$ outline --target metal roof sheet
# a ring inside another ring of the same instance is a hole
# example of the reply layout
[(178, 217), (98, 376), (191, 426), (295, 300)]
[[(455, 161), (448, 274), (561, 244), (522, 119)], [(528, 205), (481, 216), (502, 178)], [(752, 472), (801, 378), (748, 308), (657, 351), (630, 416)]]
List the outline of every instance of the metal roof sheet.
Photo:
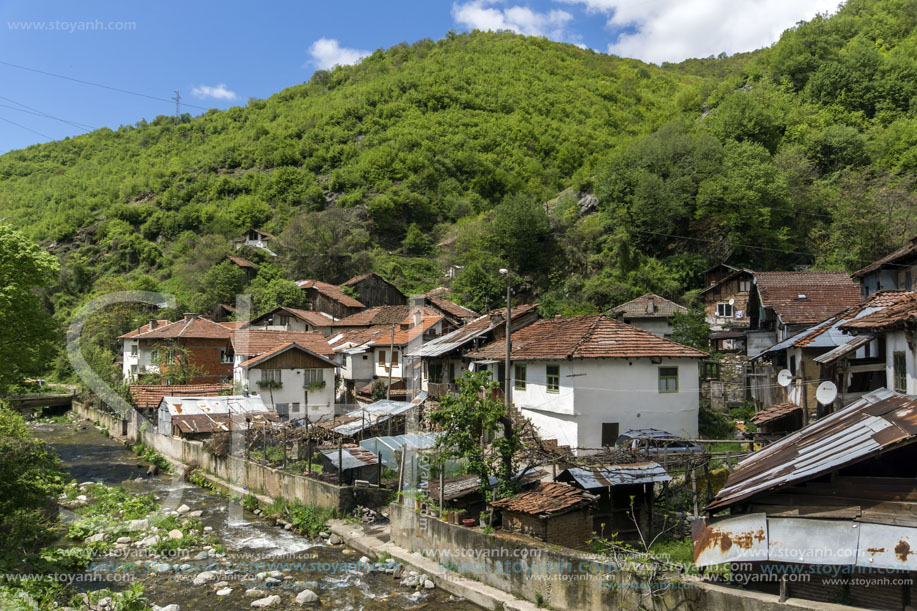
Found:
[[(355, 469), (378, 464), (378, 457), (366, 448), (361, 447), (355, 448), (342, 448), (340, 454), (343, 470)], [(336, 469), (340, 469), (338, 459), (340, 453), (336, 450), (324, 451), (321, 453)]]
[(591, 489), (622, 485), (631, 485), (656, 482), (666, 482), (672, 479), (662, 466), (654, 462), (643, 462), (634, 464), (604, 466), (591, 469), (569, 468), (557, 476), (558, 481), (570, 482), (574, 481), (581, 487), (587, 490)]
[(917, 439), (917, 399), (880, 389), (871, 392), (844, 408), (760, 450), (739, 463), (723, 488), (707, 507), (707, 511), (717, 511), (758, 494), (796, 482), (800, 482), (862, 460), (899, 444), (911, 443)]
[(265, 412), (271, 411), (264, 404), (261, 398), (256, 396), (244, 396), (233, 395), (229, 396), (205, 396), (201, 397), (173, 396), (164, 396), (159, 404), (160, 408), (165, 407), (173, 415), (213, 414)]
[(403, 414), (418, 405), (412, 402), (388, 400), (380, 400), (363, 407), (346, 413), (345, 417), (355, 418), (332, 429), (336, 433), (343, 435), (350, 436), (377, 424), (385, 421), (394, 416)]
[(814, 358), (814, 361), (821, 364), (827, 364), (833, 362), (847, 354), (872, 341), (875, 338), (870, 334), (866, 334), (857, 336), (845, 343), (825, 353)]

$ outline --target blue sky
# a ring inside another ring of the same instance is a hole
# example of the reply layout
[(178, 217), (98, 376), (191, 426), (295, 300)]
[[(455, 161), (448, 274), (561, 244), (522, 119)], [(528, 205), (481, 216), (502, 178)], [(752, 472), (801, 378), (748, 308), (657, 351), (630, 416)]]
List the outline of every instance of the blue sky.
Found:
[[(837, 0), (456, 0), (414, 0), (256, 3), (228, 1), (217, 3), (164, 0), (149, 2), (0, 0), (0, 153), (104, 126), (112, 128), (174, 112), (173, 91), (178, 90), (184, 103), (183, 111), (198, 115), (205, 108), (224, 108), (245, 103), (250, 98), (264, 98), (286, 87), (308, 80), (316, 69), (356, 61), (369, 51), (423, 38), (441, 39), (448, 30), (507, 29), (657, 63), (753, 49), (773, 43), (784, 29), (819, 12), (833, 11)], [(117, 92), (39, 73), (35, 70), (142, 94), (160, 100)]]

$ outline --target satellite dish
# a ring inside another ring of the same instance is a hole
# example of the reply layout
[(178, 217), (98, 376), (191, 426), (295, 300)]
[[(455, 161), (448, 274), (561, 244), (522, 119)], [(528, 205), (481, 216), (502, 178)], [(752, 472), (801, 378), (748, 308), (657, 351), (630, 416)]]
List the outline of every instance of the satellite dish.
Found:
[(777, 381), (780, 386), (787, 387), (791, 382), (793, 378), (792, 373), (788, 369), (784, 369), (779, 372), (777, 377)]
[(817, 402), (823, 405), (828, 405), (834, 402), (837, 396), (837, 389), (835, 384), (830, 381), (824, 381), (818, 387), (816, 393)]
[(728, 303), (729, 303), (730, 306), (734, 305), (735, 301), (735, 299), (734, 298), (730, 298)]

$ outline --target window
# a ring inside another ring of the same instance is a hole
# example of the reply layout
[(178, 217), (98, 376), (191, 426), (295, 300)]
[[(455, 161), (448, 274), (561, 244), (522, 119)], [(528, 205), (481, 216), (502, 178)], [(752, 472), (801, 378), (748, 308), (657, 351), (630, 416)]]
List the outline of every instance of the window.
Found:
[(619, 423), (602, 423), (601, 440), (601, 446), (603, 447), (614, 446), (616, 441), (619, 436)]
[(378, 365), (384, 367), (386, 364), (386, 351), (382, 350), (381, 349), (378, 353)]
[(132, 377), (136, 377), (138, 369), (138, 365), (134, 364), (130, 366), (131, 375)]
[(546, 386), (547, 392), (555, 393), (559, 393), (559, 379), (560, 377), (558, 365), (546, 365)]
[(678, 392), (678, 367), (658, 367), (658, 385), (660, 393), (671, 393)]
[(733, 306), (728, 303), (717, 303), (717, 317), (730, 318), (733, 316)]
[(443, 370), (442, 363), (436, 362), (437, 363), (430, 362), (428, 366), (428, 381), (435, 383), (442, 383), (443, 379)]
[(228, 363), (232, 363), (233, 359), (232, 355), (226, 350), (220, 350), (220, 362), (224, 364)]
[(704, 361), (703, 364), (703, 378), (710, 380), (718, 380), (720, 376), (719, 367), (719, 363), (715, 361)]
[(138, 355), (138, 345), (135, 343), (131, 345), (131, 348), (130, 353), (133, 357)]
[(272, 382), (281, 383), (281, 370), (277, 369), (261, 369), (261, 382), (267, 383)]
[(282, 314), (277, 316), (277, 323), (275, 323), (279, 326), (286, 326), (289, 324), (290, 320), (288, 315)]
[(514, 389), (519, 390), (526, 390), (526, 364), (516, 364), (514, 367)]
[(173, 348), (169, 348), (166, 353), (165, 363), (169, 364), (174, 364), (175, 360), (175, 351)]
[(905, 352), (894, 352), (893, 357), (893, 368), (894, 388), (895, 392), (906, 393), (907, 389), (907, 373), (906, 356)]
[(391, 365), (396, 368), (399, 364), (399, 353), (397, 350), (393, 350), (395, 351), (392, 351), (392, 361)]
[(749, 292), (750, 290), (750, 282), (749, 278), (744, 280), (740, 280), (738, 284), (739, 290), (741, 292)]
[(323, 383), (323, 369), (305, 369), (303, 372), (303, 381), (304, 387), (308, 387), (314, 383)]
[(291, 410), (290, 408), (291, 413), (299, 413), (300, 411), (300, 403), (292, 403), (291, 406)]

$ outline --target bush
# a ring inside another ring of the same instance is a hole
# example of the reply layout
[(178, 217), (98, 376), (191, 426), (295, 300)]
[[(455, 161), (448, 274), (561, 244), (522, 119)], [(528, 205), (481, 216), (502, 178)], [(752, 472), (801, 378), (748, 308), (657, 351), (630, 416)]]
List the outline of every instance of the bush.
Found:
[(702, 437), (710, 439), (725, 439), (730, 438), (735, 429), (735, 423), (730, 417), (724, 414), (702, 407), (699, 412), (699, 432)]

